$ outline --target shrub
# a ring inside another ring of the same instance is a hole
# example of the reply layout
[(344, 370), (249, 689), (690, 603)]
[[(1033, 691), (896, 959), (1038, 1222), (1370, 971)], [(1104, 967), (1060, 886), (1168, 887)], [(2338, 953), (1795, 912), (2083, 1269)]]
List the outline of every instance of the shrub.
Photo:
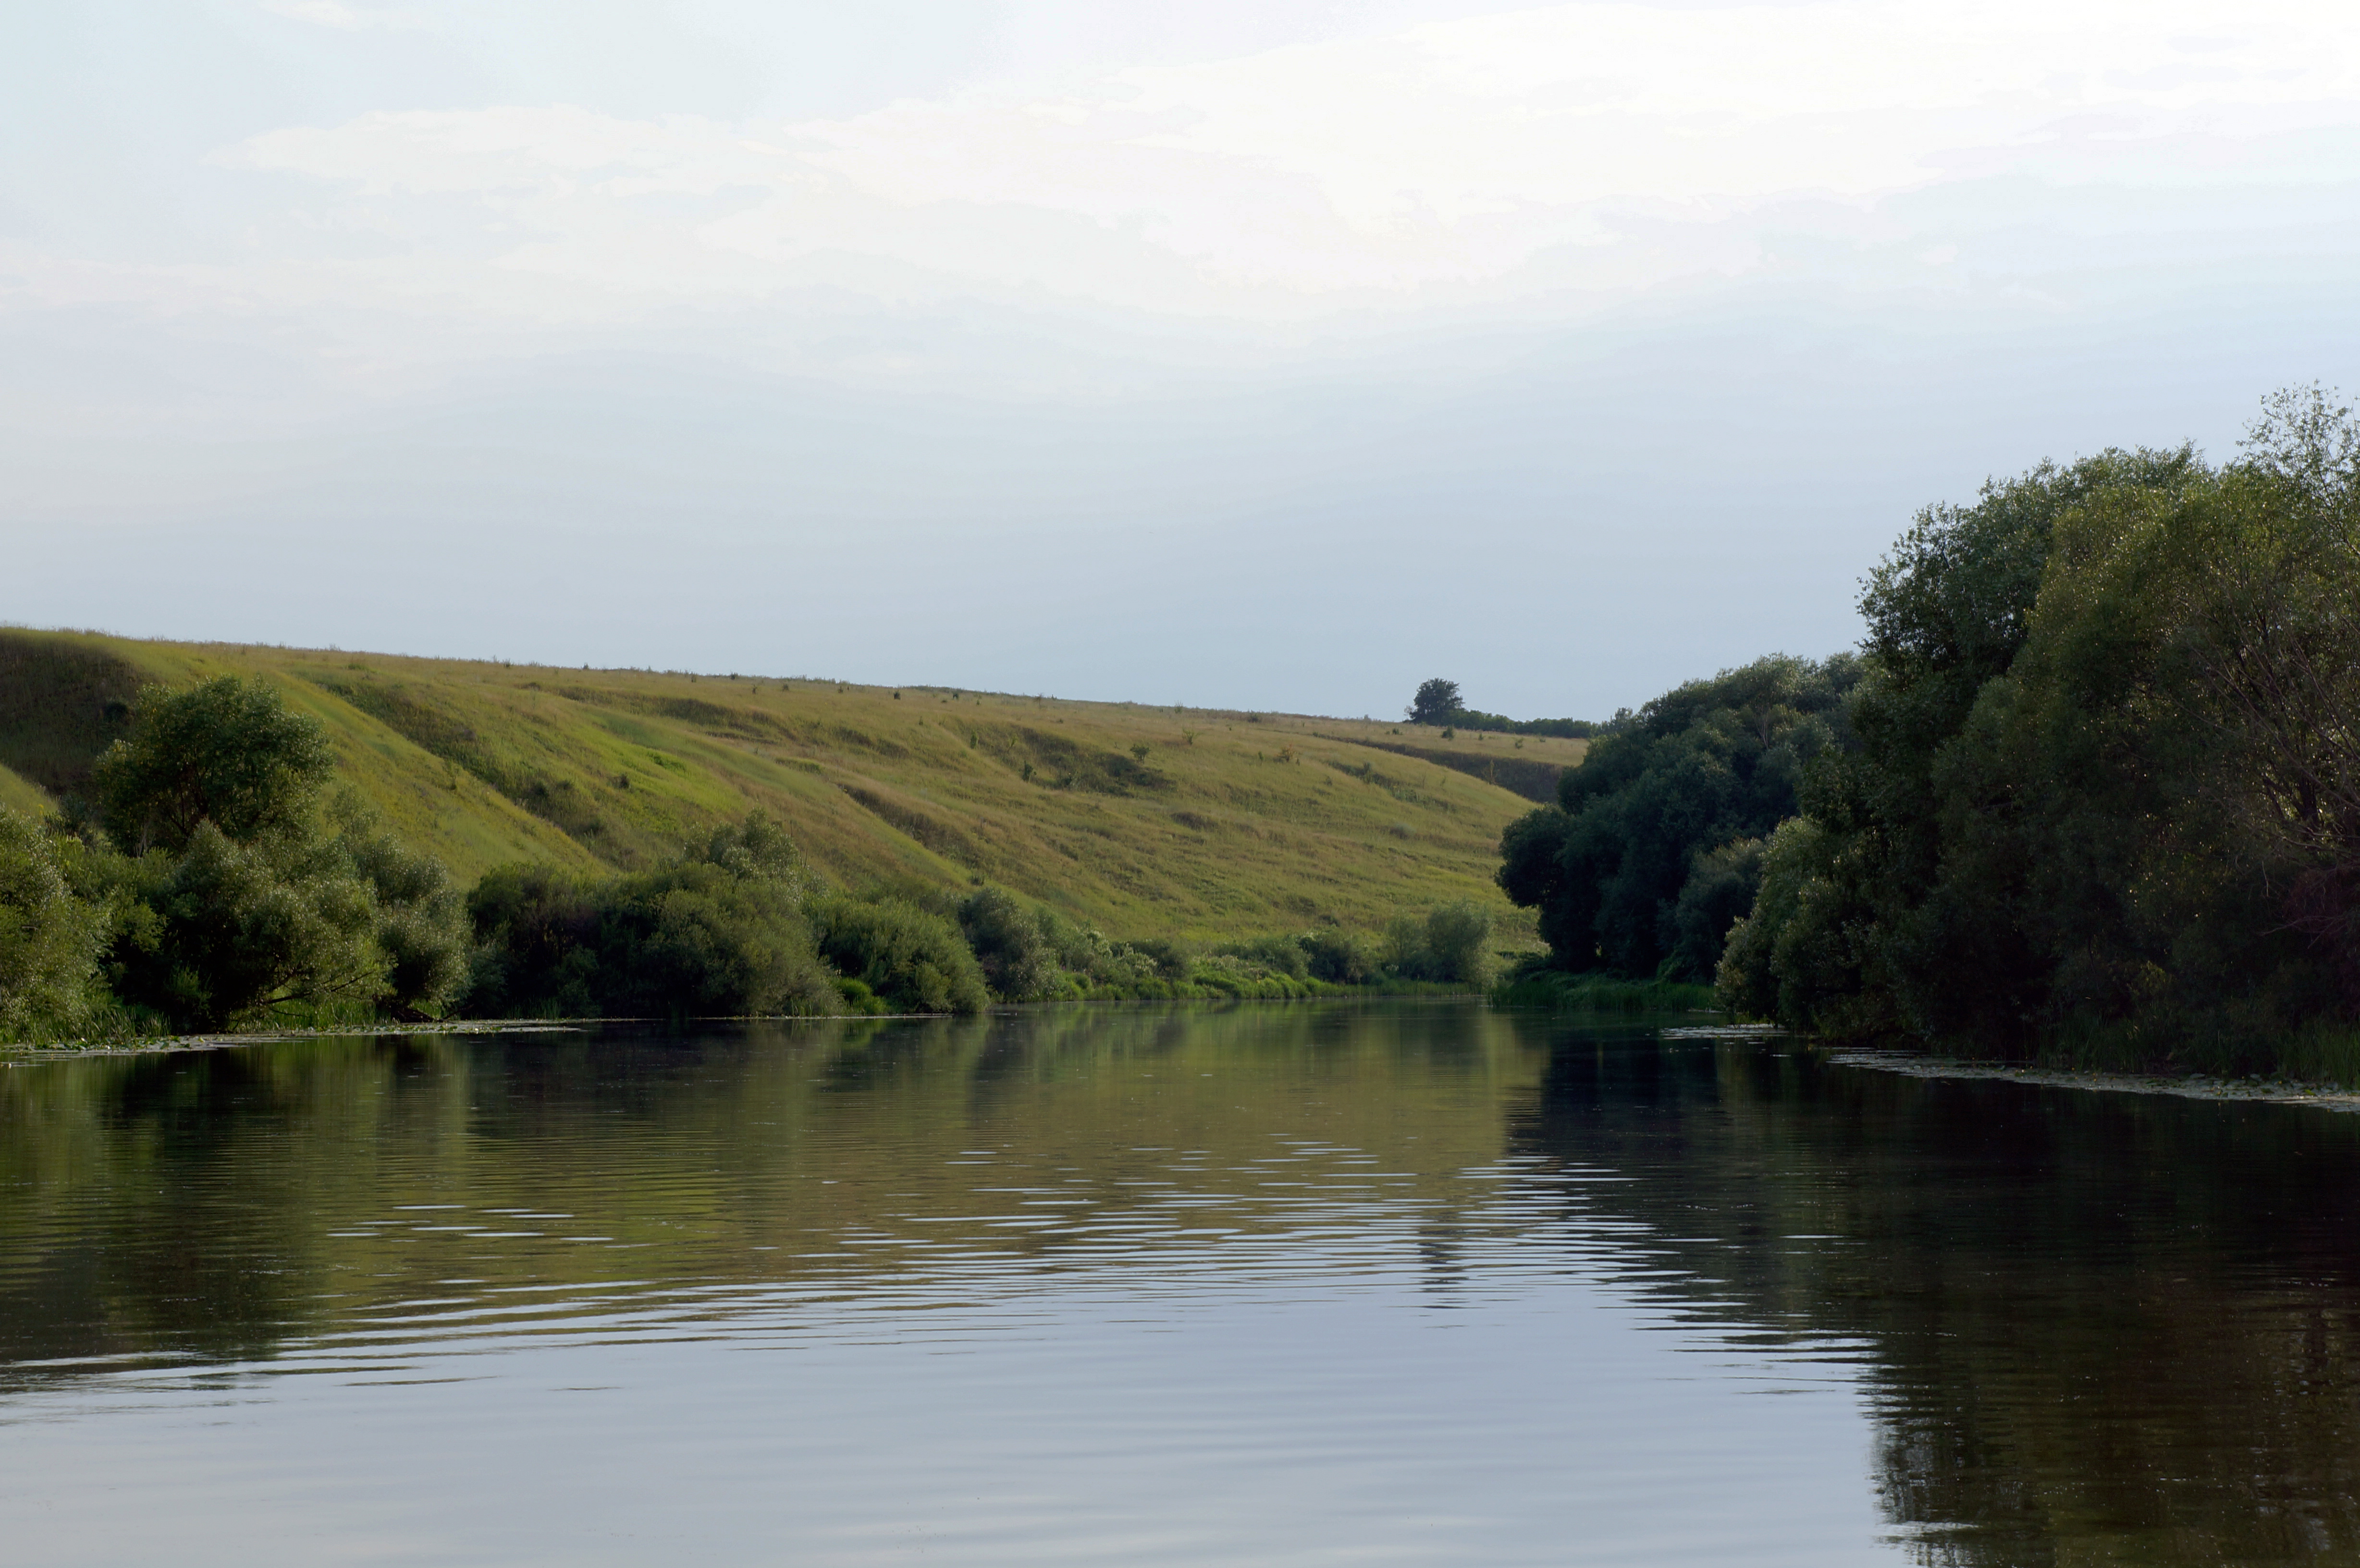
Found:
[(1306, 960), (1306, 973), (1312, 977), (1333, 985), (1362, 985), (1375, 977), (1381, 969), (1380, 960), (1368, 942), (1359, 935), (1333, 928), (1306, 933), (1296, 940)]
[(599, 889), (595, 988), (606, 1011), (638, 1016), (759, 1016), (831, 1012), (839, 997), (832, 978), (819, 964), (792, 884), (763, 876), (738, 876), (710, 861), (684, 859), (672, 866), (618, 878)]
[(1308, 957), (1301, 939), (1285, 935), (1273, 935), (1249, 939), (1221, 945), (1216, 954), (1239, 958), (1271, 973), (1298, 979), (1306, 978), (1310, 973)]
[(1194, 956), (1185, 945), (1175, 940), (1160, 938), (1134, 939), (1124, 944), (1133, 953), (1152, 966), (1153, 975), (1158, 978), (1175, 983), (1187, 981), (1194, 966)]
[(754, 811), (738, 823), (719, 825), (702, 840), (694, 841), (683, 850), (683, 861), (716, 866), (740, 880), (759, 880), (777, 885), (796, 896), (817, 889), (819, 882), (790, 836), (763, 812)]
[(180, 855), (155, 851), (134, 861), (116, 855), (103, 868), (114, 893), (141, 909), (121, 926), (109, 958), (110, 979), (122, 1000), (160, 1015), (174, 1029), (224, 1029), (258, 1024), (279, 1007), (290, 1005), (311, 1010), (371, 1005), (388, 993), (391, 963), (377, 939), (378, 913), (373, 890), (332, 841), (285, 839), (239, 844), (209, 821), (200, 821)]
[(1406, 912), (1396, 916), (1387, 926), (1388, 965), (1404, 978), (1443, 983), (1480, 985), (1488, 983), (1491, 962), (1488, 947), (1493, 923), (1490, 909), (1464, 899), (1433, 908), (1422, 916)]
[(595, 985), (599, 913), (594, 889), (571, 875), (545, 865), (518, 864), (496, 867), (486, 873), (465, 899), (476, 942), (465, 1000), (466, 1010), (478, 1017), (576, 1017), (595, 1015), (600, 1007)]
[(386, 833), (354, 796), (346, 794), (334, 802), (331, 811), (340, 829), (335, 848), (349, 863), (351, 872), (371, 888), (377, 910), (376, 940), (386, 959), (384, 996), (400, 1015), (414, 1018), (447, 1007), (464, 987), (468, 975), (469, 933), (465, 906), (439, 860), (409, 850)]
[(471, 1013), (506, 1016), (759, 1016), (836, 1012), (846, 999), (817, 955), (804, 914), (803, 889), (814, 880), (790, 838), (757, 812), (689, 844), (670, 866), (593, 884), (541, 866), (508, 866), (487, 873), (466, 900), (478, 943), (466, 1002)]
[(1065, 974), (1064, 984), (1066, 995), (1076, 995), (1091, 989), (1127, 991), (1156, 977), (1154, 960), (1126, 944), (1112, 942), (1096, 929), (1082, 927), (1046, 909), (1035, 910), (1035, 919), (1056, 963)]
[(94, 981), (110, 924), (102, 906), (76, 896), (61, 864), (60, 846), (42, 827), (17, 812), (0, 806), (0, 1040), (66, 1033), (83, 1026), (98, 1008)]
[(866, 984), (857, 979), (840, 976), (835, 982), (845, 1013), (857, 1016), (871, 1016), (886, 1014), (890, 1010), (886, 1003), (877, 997)]
[(989, 993), (980, 965), (952, 921), (898, 898), (869, 902), (839, 896), (817, 900), (810, 910), (819, 953), (843, 975), (860, 981), (896, 1011), (978, 1013), (989, 1004)]
[(1042, 921), (1005, 889), (987, 887), (969, 895), (956, 905), (956, 921), (991, 991), (1010, 1001), (1033, 1001), (1055, 995), (1064, 990), (1064, 977)]

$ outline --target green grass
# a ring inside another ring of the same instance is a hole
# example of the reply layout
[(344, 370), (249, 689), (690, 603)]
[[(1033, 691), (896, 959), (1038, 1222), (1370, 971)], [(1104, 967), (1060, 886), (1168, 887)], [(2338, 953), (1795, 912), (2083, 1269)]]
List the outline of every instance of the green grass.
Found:
[(0, 806), (35, 816), (45, 814), (55, 803), (48, 792), (4, 765), (0, 765)]
[[(139, 683), (233, 673), (265, 678), (328, 728), (343, 779), (369, 800), (405, 840), (441, 857), (464, 883), (504, 860), (543, 860), (584, 869), (639, 866), (670, 854), (685, 836), (757, 808), (780, 820), (819, 869), (841, 885), (999, 883), (1118, 936), (1210, 940), (1325, 923), (1373, 931), (1400, 909), (1470, 898), (1492, 908), (1508, 945), (1530, 939), (1531, 915), (1509, 906), (1491, 882), (1500, 830), (1531, 802), (1457, 768), (1361, 744), (1396, 740), (1389, 725), (1356, 720), (1054, 700), (972, 691), (625, 670), (590, 670), (221, 644), (176, 644), (0, 630), (0, 764), (22, 772), (21, 757), (69, 789), (121, 724), (106, 707)], [(1579, 760), (1580, 742), (1547, 741), (1541, 755), (1558, 765)]]

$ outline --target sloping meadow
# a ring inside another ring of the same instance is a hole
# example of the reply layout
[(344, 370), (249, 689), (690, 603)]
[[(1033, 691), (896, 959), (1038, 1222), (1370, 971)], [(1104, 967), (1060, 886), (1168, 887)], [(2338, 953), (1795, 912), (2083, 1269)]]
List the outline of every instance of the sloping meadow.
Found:
[(658, 865), (686, 839), (759, 810), (782, 825), (819, 873), (841, 886), (1000, 884), (1112, 932), (1213, 940), (1273, 929), (1329, 925), (1374, 931), (1403, 908), (1471, 898), (1501, 911), (1507, 946), (1527, 930), (1491, 884), (1501, 829), (1528, 806), (1507, 789), (1418, 757), (1371, 752), (1382, 727), (1307, 718), (767, 677), (596, 670), (9, 630), (0, 638), (0, 780), (19, 808), (69, 797), (118, 730), (139, 687), (230, 674), (268, 678), (291, 708), (321, 720), (335, 750), (338, 773), (404, 842), (442, 860), (463, 885), (497, 865), (530, 860), (585, 873)]

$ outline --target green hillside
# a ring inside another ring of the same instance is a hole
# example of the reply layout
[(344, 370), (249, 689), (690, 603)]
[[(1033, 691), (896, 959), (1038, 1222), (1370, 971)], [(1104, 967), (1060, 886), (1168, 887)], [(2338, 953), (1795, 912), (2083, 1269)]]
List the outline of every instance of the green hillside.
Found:
[(1437, 736), (1377, 723), (754, 677), (579, 670), (10, 630), (0, 640), (0, 800), (22, 806), (72, 790), (121, 726), (138, 686), (228, 673), (263, 676), (329, 729), (344, 780), (366, 796), (404, 839), (442, 858), (464, 882), (507, 860), (632, 868), (662, 858), (689, 833), (759, 807), (784, 823), (812, 861), (840, 884), (998, 882), (1120, 935), (1209, 937), (1328, 922), (1372, 929), (1402, 907), (1473, 897), (1497, 909), (1512, 945), (1530, 938), (1530, 915), (1507, 905), (1491, 882), (1501, 829), (1531, 804), (1514, 791), (1579, 760), (1583, 742)]

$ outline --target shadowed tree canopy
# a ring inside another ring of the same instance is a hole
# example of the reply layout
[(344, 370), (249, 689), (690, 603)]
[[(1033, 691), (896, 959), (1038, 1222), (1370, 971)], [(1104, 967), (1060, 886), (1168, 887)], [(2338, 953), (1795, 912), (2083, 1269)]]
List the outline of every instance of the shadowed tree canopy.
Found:
[(308, 1020), (386, 1007), (400, 1018), (422, 1018), (448, 1004), (466, 974), (464, 909), (440, 863), (409, 851), (384, 832), (359, 799), (345, 794), (322, 810), (333, 757), (318, 721), (288, 711), (271, 685), (224, 676), (180, 691), (151, 686), (141, 693), (129, 733), (99, 758), (91, 777), (102, 824), (125, 855), (95, 844), (77, 862), (87, 896), (116, 915), (104, 968), (108, 991), (137, 1014), (173, 1029), (235, 1028), (291, 1014)]
[(1808, 760), (1851, 744), (1843, 698), (1861, 676), (1858, 659), (1841, 654), (1823, 662), (1777, 655), (1664, 693), (1591, 746), (1581, 765), (1561, 777), (1558, 804), (1538, 810), (1505, 829), (1498, 883), (1514, 903), (1538, 909), (1538, 928), (1558, 968), (1627, 977), (1707, 981), (1713, 976), (1727, 931), (1753, 903), (1762, 838), (1797, 810), (1797, 786)]
[(275, 690), (261, 682), (224, 675), (181, 691), (150, 685), (139, 695), (133, 731), (99, 757), (90, 780), (103, 824), (112, 838), (134, 854), (156, 846), (177, 853), (188, 847), (200, 823), (210, 822), (232, 843), (246, 844), (296, 829), (309, 821), (333, 768), (332, 751), (318, 721), (287, 711)]
[(1415, 724), (1440, 725), (1449, 724), (1463, 709), (1459, 684), (1451, 681), (1437, 678), (1426, 681), (1420, 685), (1407, 712), (1408, 719)]
[(2088, 1062), (2343, 1073), (2337, 1054), (2360, 1045), (2360, 425), (2314, 387), (2269, 398), (2239, 461), (2215, 469), (2186, 449), (2108, 453), (1988, 486), (1973, 507), (1929, 510), (1871, 578), (1863, 598), (1871, 670), (1848, 705), (1860, 747), (1821, 759), (1805, 779), (1801, 813), (1767, 844), (1755, 908), (1731, 937), (1719, 979), (1727, 1006), (1839, 1036), (1911, 1036), (1949, 1050), (2005, 1055), (2061, 1046)]

